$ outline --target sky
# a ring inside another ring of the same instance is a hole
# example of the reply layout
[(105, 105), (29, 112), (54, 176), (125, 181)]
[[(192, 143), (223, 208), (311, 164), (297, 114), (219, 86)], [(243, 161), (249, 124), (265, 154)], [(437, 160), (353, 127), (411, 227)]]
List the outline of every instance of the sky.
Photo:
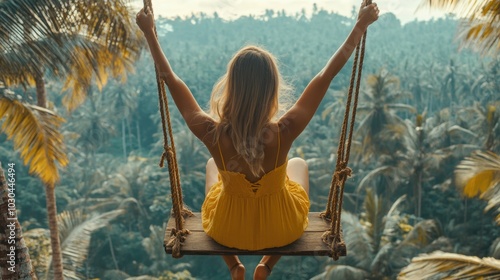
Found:
[[(264, 14), (266, 9), (280, 10), (284, 9), (289, 14), (295, 14), (305, 7), (307, 13), (311, 13), (314, 2), (320, 8), (338, 13), (346, 16), (350, 16), (353, 5), (359, 7), (361, 0), (318, 0), (314, 1), (296, 0), (191, 0), (176, 1), (168, 0), (152, 0), (153, 6), (156, 16), (160, 15), (164, 17), (185, 16), (202, 12), (211, 15), (216, 11), (221, 18), (230, 19), (234, 19), (240, 16), (252, 14), (257, 16)], [(382, 14), (390, 12), (395, 14), (403, 24), (415, 19), (424, 20), (445, 15), (440, 11), (432, 11), (427, 7), (418, 8), (424, 0), (380, 0), (376, 1)], [(140, 10), (143, 2), (139, 0), (132, 0), (133, 6)]]

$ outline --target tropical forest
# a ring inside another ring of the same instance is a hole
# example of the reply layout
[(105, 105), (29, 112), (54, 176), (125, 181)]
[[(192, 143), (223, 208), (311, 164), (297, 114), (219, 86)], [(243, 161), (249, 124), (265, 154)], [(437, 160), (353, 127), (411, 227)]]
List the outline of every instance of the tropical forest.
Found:
[[(84, 1), (70, 0), (0, 0), (0, 279), (99, 279), (103, 280), (146, 279), (231, 279), (221, 256), (185, 255), (177, 259), (164, 251), (165, 227), (172, 213), (171, 180), (166, 160), (161, 168), (165, 146), (155, 67), (144, 37), (134, 21), (139, 8), (123, 0)], [(336, 261), (327, 256), (282, 256), (268, 279), (500, 279), (500, 1), (421, 1), (430, 8), (450, 11), (443, 17), (405, 22), (392, 13), (381, 13), (380, 18), (368, 28), (349, 163), (352, 172), (344, 187), (341, 222), (347, 253)], [(203, 109), (208, 109), (212, 89), (234, 54), (247, 44), (263, 47), (276, 56), (284, 80), (291, 86), (287, 96), (281, 96), (283, 103), (291, 106), (344, 40), (355, 24), (359, 6), (353, 6), (351, 16), (342, 15), (327, 7), (304, 1), (303, 12), (270, 9), (228, 20), (216, 14), (194, 13), (189, 16), (155, 17), (156, 35), (176, 74), (186, 83)], [(335, 171), (354, 58), (354, 54), (331, 84), (312, 121), (294, 143), (288, 156), (306, 160), (310, 176), (310, 212), (322, 212), (328, 203), (332, 175)], [(204, 144), (191, 133), (167, 91), (167, 99), (184, 205), (194, 212), (200, 212), (205, 196), (205, 170), (210, 154)], [(241, 256), (241, 261), (248, 267), (245, 278), (250, 279), (261, 256)]]

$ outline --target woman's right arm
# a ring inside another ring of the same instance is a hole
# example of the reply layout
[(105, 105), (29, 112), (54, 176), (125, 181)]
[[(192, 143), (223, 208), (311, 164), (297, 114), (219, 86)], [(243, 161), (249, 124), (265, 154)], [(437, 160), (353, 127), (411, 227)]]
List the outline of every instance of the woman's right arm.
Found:
[(322, 70), (313, 78), (305, 89), (296, 103), (283, 115), (279, 121), (280, 126), (284, 133), (288, 134), (286, 138), (292, 141), (303, 131), (314, 115), (333, 79), (343, 67), (353, 52), (369, 25), (378, 19), (378, 15), (379, 11), (376, 4), (374, 3), (365, 7), (363, 2), (362, 8), (359, 13), (358, 20), (347, 38), (341, 46), (333, 55)]
[(203, 111), (195, 99), (191, 91), (181, 78), (179, 78), (173, 70), (159, 43), (154, 31), (154, 20), (153, 15), (149, 9), (142, 9), (137, 15), (136, 21), (138, 25), (143, 32), (148, 43), (150, 51), (156, 66), (162, 78), (165, 82), (174, 101), (182, 116), (185, 120), (190, 130), (200, 139), (204, 139), (214, 121), (210, 116)]

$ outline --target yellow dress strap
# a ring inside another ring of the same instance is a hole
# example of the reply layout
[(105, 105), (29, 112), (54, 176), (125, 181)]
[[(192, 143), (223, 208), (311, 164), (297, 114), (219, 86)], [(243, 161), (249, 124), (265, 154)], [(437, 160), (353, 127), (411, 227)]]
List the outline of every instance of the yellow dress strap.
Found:
[(276, 158), (275, 163), (275, 169), (277, 168), (278, 164), (278, 160), (280, 152), (280, 136), (279, 123), (278, 126), (278, 145)]
[(223, 165), (224, 171), (227, 171), (226, 168), (224, 160), (220, 146), (220, 142), (218, 139), (217, 144), (218, 142), (218, 147), (221, 159)]

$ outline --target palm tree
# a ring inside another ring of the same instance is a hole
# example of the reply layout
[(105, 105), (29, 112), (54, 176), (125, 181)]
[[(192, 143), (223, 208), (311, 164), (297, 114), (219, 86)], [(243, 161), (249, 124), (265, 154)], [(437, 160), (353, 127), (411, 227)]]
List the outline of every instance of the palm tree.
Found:
[(402, 119), (395, 113), (398, 111), (405, 111), (414, 112), (415, 110), (412, 106), (395, 102), (408, 95), (400, 90), (399, 80), (396, 76), (390, 75), (387, 70), (382, 70), (377, 74), (367, 76), (368, 90), (364, 91), (358, 110), (362, 118), (356, 132), (362, 139), (362, 151), (364, 159), (367, 160), (372, 156), (376, 156), (382, 154), (390, 154), (397, 150), (404, 150), (400, 137), (404, 134), (404, 127)]
[(471, 143), (470, 139), (477, 137), (474, 133), (457, 125), (453, 125), (448, 120), (441, 123), (436, 121), (437, 117), (433, 118), (425, 118), (425, 114), (417, 116), (415, 123), (407, 121), (406, 123), (408, 127), (405, 137), (407, 150), (405, 154), (399, 154), (394, 158), (397, 158), (396, 163), (392, 171), (400, 175), (401, 178), (409, 178), (408, 183), (413, 190), (413, 196), (415, 200), (415, 216), (421, 217), (422, 193), (423, 187), (431, 180), (437, 177), (447, 178), (447, 176), (438, 176), (440, 169), (444, 161), (452, 157), (461, 157), (472, 150), (477, 148), (477, 146), (464, 143)]
[(425, 0), (421, 3), (427, 5), (433, 8), (439, 8), (457, 12), (462, 16), (466, 17), (459, 36), (464, 40), (464, 45), (467, 46), (473, 47), (482, 53), (485, 54), (489, 52), (494, 53), (498, 53), (500, 50), (500, 28), (499, 24), (500, 20), (500, 5), (498, 0), (476, 0), (472, 1), (456, 0)]
[[(122, 134), (122, 141), (124, 158), (127, 158), (128, 155), (127, 150), (126, 128), (127, 128), (130, 136), (132, 136), (131, 128), (130, 124), (132, 115), (136, 110), (138, 106), (136, 99), (138, 91), (133, 88), (126, 88), (121, 85), (119, 85), (112, 88), (115, 90), (111, 90), (107, 96), (107, 100), (108, 106), (112, 108), (114, 112), (117, 117), (121, 118)], [(140, 136), (141, 135), (137, 134), (138, 140), (140, 140)], [(138, 132), (140, 131), (137, 125)], [(140, 141), (138, 146), (140, 147)]]
[[(73, 110), (84, 101), (86, 91), (94, 80), (100, 89), (105, 85), (110, 72), (114, 77), (123, 75), (131, 68), (130, 64), (138, 54), (141, 46), (137, 36), (137, 30), (133, 28), (130, 13), (124, 1), (118, 0), (99, 1), (25, 0), (5, 0), (0, 2), (0, 47), (4, 50), (0, 54), (0, 81), (7, 86), (19, 84), (26, 86), (36, 85), (37, 105), (41, 108), (47, 108), (47, 100), (44, 77), (48, 73), (56, 77), (65, 78), (65, 89), (70, 91), (62, 101), (69, 110)], [(5, 130), (9, 137), (15, 137), (20, 145), (18, 148), (24, 151), (21, 155), (27, 163), (31, 157), (44, 162), (44, 166), (31, 161), (32, 172), (41, 177), (45, 186), (54, 269), (54, 279), (63, 279), (63, 274), (60, 245), (56, 217), (57, 213), (54, 188), (58, 179), (57, 164), (64, 166), (67, 160), (61, 147), (63, 143), (57, 132), (43, 134), (51, 148), (45, 145), (31, 146), (31, 139), (18, 132), (27, 132), (27, 127), (34, 118), (25, 118), (33, 114), (25, 110), (11, 110), (5, 121), (5, 126), (18, 129)], [(43, 152), (53, 148), (55, 142), (58, 147), (57, 154)]]
[(470, 129), (477, 132), (482, 144), (482, 148), (489, 151), (496, 152), (500, 151), (500, 142), (498, 141), (500, 134), (500, 119), (498, 111), (500, 108), (500, 101), (483, 107), (482, 105), (476, 102), (474, 106), (465, 108), (459, 111), (459, 117), (462, 122), (470, 124)]

